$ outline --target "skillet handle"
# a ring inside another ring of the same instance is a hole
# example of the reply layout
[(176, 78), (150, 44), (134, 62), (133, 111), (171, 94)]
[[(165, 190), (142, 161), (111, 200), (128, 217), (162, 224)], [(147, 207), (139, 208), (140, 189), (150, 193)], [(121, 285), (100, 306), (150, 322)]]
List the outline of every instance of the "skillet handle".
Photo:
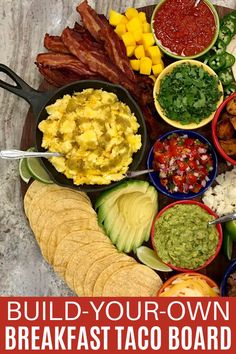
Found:
[(0, 79), (0, 87), (7, 90), (24, 99), (30, 104), (34, 114), (36, 116), (39, 114), (41, 110), (50, 98), (54, 95), (54, 91), (44, 92), (38, 91), (31, 87), (12, 70), (7, 66), (3, 64), (0, 63), (0, 73), (4, 73), (14, 81), (16, 85), (10, 84)]

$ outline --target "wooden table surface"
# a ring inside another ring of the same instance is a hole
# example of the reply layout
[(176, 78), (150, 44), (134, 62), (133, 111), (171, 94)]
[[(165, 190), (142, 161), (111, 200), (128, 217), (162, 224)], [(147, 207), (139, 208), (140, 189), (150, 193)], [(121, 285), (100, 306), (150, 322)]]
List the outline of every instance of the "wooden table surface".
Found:
[[(43, 260), (33, 235), (29, 228), (23, 212), (18, 173), (18, 163), (0, 160), (0, 178), (1, 182), (0, 191), (0, 296), (6, 295), (13, 296), (69, 296), (73, 294)], [(42, 80), (35, 67), (34, 62), (36, 54), (43, 49), (42, 41), (45, 33), (58, 34), (64, 28), (75, 9), (79, 0), (0, 0), (0, 41), (1, 45), (0, 56), (0, 62), (9, 66), (36, 89)], [(0, 89), (0, 149), (19, 148), (22, 129), (28, 109), (28, 104), (10, 93)], [(121, 11), (130, 6), (140, 7), (157, 3), (157, 0), (115, 0), (111, 1), (103, 0), (88, 1), (98, 12), (107, 14), (110, 8)], [(236, 0), (218, 0), (212, 2), (219, 5), (236, 9)]]

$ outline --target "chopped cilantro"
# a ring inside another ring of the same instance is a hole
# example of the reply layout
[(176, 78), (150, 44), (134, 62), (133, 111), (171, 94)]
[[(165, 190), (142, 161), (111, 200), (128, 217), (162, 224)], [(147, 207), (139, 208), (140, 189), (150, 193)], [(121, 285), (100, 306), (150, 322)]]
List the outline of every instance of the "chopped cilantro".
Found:
[(157, 99), (164, 110), (167, 117), (173, 120), (179, 121), (181, 124), (185, 125), (191, 123), (195, 123), (199, 124), (202, 120), (210, 116), (210, 114), (216, 110), (218, 102), (222, 94), (218, 88), (218, 81), (217, 77), (211, 75), (201, 67), (184, 63), (174, 68), (172, 72), (161, 80), (160, 89)]

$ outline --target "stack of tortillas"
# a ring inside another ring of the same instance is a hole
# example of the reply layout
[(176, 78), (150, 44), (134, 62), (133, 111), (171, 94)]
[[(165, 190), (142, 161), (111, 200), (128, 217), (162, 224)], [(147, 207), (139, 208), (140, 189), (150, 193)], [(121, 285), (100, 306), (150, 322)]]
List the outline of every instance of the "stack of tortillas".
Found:
[(62, 187), (52, 184), (44, 184), (34, 181), (29, 188), (25, 196), (24, 201), (25, 212), (44, 257), (65, 280), (70, 288), (79, 296), (155, 296), (162, 283), (161, 279), (154, 271), (147, 267), (136, 262), (135, 259), (123, 253), (119, 253), (98, 225), (96, 213), (93, 208), (89, 197), (84, 193)]

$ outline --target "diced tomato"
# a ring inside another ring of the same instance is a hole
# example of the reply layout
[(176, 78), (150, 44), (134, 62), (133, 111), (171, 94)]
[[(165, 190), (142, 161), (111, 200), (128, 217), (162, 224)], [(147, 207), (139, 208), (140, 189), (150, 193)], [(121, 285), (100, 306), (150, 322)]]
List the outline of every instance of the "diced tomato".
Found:
[(194, 145), (195, 140), (191, 138), (186, 138), (185, 141), (185, 146), (189, 147)]
[[(163, 164), (168, 163), (168, 162), (171, 158), (170, 154), (167, 152), (168, 153), (164, 153), (158, 154), (157, 159), (160, 164)], [(155, 152), (155, 156), (156, 158), (156, 154)]]
[(180, 170), (181, 171), (185, 171), (188, 167), (188, 163), (187, 163), (183, 161), (177, 161), (178, 166)]
[(190, 185), (194, 185), (197, 181), (197, 177), (192, 173), (188, 173), (190, 174), (187, 174), (187, 181)]
[(161, 141), (157, 141), (154, 146), (154, 152), (163, 152), (164, 150), (164, 146), (162, 142)]
[(173, 179), (174, 184), (178, 186), (178, 187), (182, 185), (182, 184), (186, 182), (186, 176), (183, 176), (175, 175), (174, 174)]
[(197, 170), (198, 168), (198, 164), (197, 166), (196, 160), (191, 160), (188, 162), (188, 166), (193, 170)]

